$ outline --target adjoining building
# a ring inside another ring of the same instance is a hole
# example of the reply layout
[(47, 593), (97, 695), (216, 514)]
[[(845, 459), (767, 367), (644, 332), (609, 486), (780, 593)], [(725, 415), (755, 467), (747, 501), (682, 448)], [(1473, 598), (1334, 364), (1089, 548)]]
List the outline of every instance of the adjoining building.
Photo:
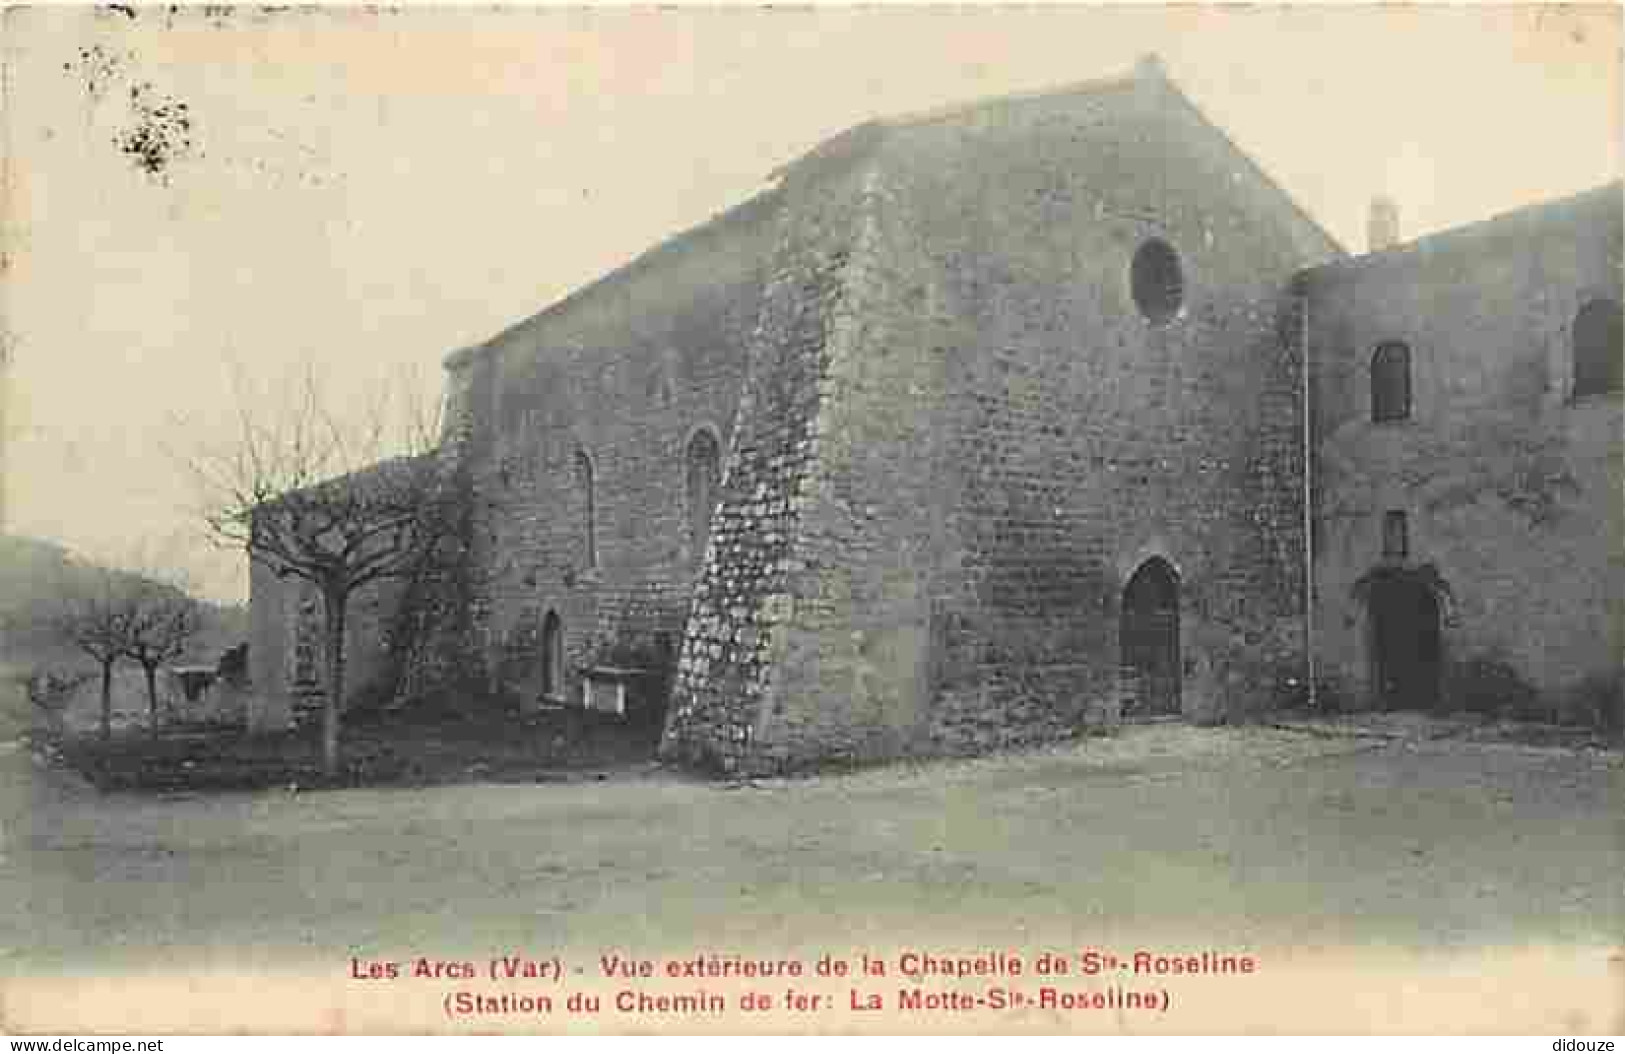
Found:
[[(624, 702), (664, 713), (666, 756), (732, 771), (780, 770), (831, 759), (971, 752), (1062, 737), (1095, 723), (1169, 716), (1207, 723), (1244, 718), (1317, 669), (1348, 705), (1447, 705), (1487, 663), (1558, 694), (1619, 675), (1621, 186), (1401, 245), (1392, 202), (1373, 209), (1380, 251), (1351, 257), (1146, 59), (1130, 76), (856, 127), (784, 168), (769, 190), (446, 362), (452, 421), (441, 457), (466, 473), (469, 513), (462, 566), (435, 579), (434, 618), (410, 647), (380, 631), (414, 589), (379, 595), (352, 645), (420, 690), (455, 677), (526, 707)], [(265, 576), (254, 579), (256, 680), (274, 723), (300, 660), (284, 614), (298, 605)]]
[(1513, 675), (1556, 705), (1575, 692), (1618, 706), (1620, 663), (1625, 658), (1621, 448), (1621, 187), (1618, 183), (1354, 258), (1331, 262), (1300, 275), (1313, 366), (1310, 404), (1314, 430), (1316, 655), (1348, 696), (1382, 706), (1428, 706), (1459, 701)]

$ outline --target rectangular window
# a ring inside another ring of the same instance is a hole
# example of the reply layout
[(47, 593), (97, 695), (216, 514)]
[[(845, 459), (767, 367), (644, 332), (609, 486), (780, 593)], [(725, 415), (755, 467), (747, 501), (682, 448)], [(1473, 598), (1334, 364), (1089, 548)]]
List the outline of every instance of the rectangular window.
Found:
[(1372, 357), (1370, 377), (1371, 385), (1371, 416), (1374, 423), (1409, 420), (1412, 411), (1411, 372), (1411, 356), (1409, 347), (1403, 343), (1391, 342), (1379, 346)]
[(1408, 557), (1408, 529), (1406, 513), (1400, 510), (1389, 510), (1384, 514), (1383, 527), (1383, 544), (1382, 553), (1385, 558), (1402, 560)]

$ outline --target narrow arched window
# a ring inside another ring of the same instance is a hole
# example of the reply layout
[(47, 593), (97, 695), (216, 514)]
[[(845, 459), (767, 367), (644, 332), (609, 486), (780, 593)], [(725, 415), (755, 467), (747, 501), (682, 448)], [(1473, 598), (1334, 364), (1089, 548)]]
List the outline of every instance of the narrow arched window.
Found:
[(1370, 370), (1371, 398), (1371, 417), (1374, 422), (1402, 421), (1410, 418), (1412, 409), (1411, 354), (1408, 346), (1397, 341), (1380, 345), (1372, 355)]
[(584, 451), (577, 451), (575, 459), (576, 484), (580, 497), (583, 520), (582, 530), (585, 565), (590, 568), (598, 566), (598, 549), (596, 541), (596, 502), (594, 468), (591, 459)]
[(685, 486), (690, 538), (693, 552), (702, 559), (708, 541), (710, 521), (717, 499), (717, 491), (720, 474), (720, 449), (715, 436), (707, 429), (702, 429), (691, 438), (685, 454)]
[(1583, 306), (1575, 318), (1572, 335), (1574, 371), (1573, 395), (1577, 397), (1621, 391), (1625, 352), (1622, 348), (1622, 320), (1621, 305), (1615, 301), (1604, 298), (1590, 301)]
[(1406, 560), (1409, 555), (1409, 544), (1407, 514), (1402, 510), (1390, 510), (1385, 512), (1383, 521), (1382, 554), (1385, 558), (1392, 560)]
[(561, 700), (564, 696), (564, 668), (562, 624), (557, 614), (550, 610), (544, 619), (541, 636), (541, 679), (543, 696), (551, 700)]

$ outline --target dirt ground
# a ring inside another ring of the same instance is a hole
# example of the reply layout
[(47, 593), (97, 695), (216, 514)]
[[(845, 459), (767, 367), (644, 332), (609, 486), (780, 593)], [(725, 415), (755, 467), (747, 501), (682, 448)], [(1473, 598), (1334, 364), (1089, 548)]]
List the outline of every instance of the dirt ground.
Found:
[[(845, 775), (741, 785), (701, 782), (648, 764), (562, 784), (155, 796), (101, 795), (69, 774), (43, 769), (14, 744), (0, 745), (3, 786), (0, 961), (13, 1021), (114, 1013), (85, 996), (87, 979), (173, 976), (239, 979), (281, 971), (345, 992), (352, 1015), (369, 988), (350, 977), (351, 963), (428, 955), (484, 961), (513, 949), (547, 949), (592, 974), (603, 951), (655, 956), (726, 950), (813, 955), (817, 949), (1022, 949), (1139, 946), (1174, 949), (1295, 949), (1294, 954), (1446, 955), (1482, 949), (1617, 948), (1625, 931), (1625, 848), (1619, 752), (1436, 739), (1406, 729), (1295, 730), (1158, 725), (1019, 756), (883, 768)], [(438, 997), (421, 999), (388, 1020), (401, 1028), (441, 1027)], [(284, 1026), (338, 1026), (301, 1001)], [(1564, 1010), (1570, 1032), (1600, 1024), (1583, 1011)], [(51, 1001), (69, 978), (81, 1003)]]

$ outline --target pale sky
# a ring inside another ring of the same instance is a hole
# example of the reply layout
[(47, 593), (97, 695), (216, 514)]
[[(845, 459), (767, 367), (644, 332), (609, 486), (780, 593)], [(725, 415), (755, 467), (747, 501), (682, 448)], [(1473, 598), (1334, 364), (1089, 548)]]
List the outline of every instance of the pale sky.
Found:
[[(433, 385), (446, 352), (486, 338), (658, 242), (759, 190), (773, 169), (848, 126), (876, 117), (1127, 72), (1140, 54), (1158, 52), (1182, 89), (1349, 250), (1363, 249), (1368, 199), (1383, 192), (1399, 201), (1402, 235), (1412, 237), (1616, 179), (1622, 170), (1619, 8), (1142, 7), (438, 10), (176, 13), (55, 8), (4, 12), (7, 172), (0, 310), (13, 357), (8, 408), (7, 527), (107, 559), (194, 531), (194, 493), (165, 450), (225, 435), (233, 416), (230, 363), (264, 386), (314, 360), (337, 391), (362, 391), (373, 379), (408, 366)], [(139, 169), (128, 135), (137, 110), (185, 102), (190, 128), (171, 135), (160, 178)], [(245, 558), (197, 545), (185, 546), (190, 573), (212, 597), (245, 596)]]

